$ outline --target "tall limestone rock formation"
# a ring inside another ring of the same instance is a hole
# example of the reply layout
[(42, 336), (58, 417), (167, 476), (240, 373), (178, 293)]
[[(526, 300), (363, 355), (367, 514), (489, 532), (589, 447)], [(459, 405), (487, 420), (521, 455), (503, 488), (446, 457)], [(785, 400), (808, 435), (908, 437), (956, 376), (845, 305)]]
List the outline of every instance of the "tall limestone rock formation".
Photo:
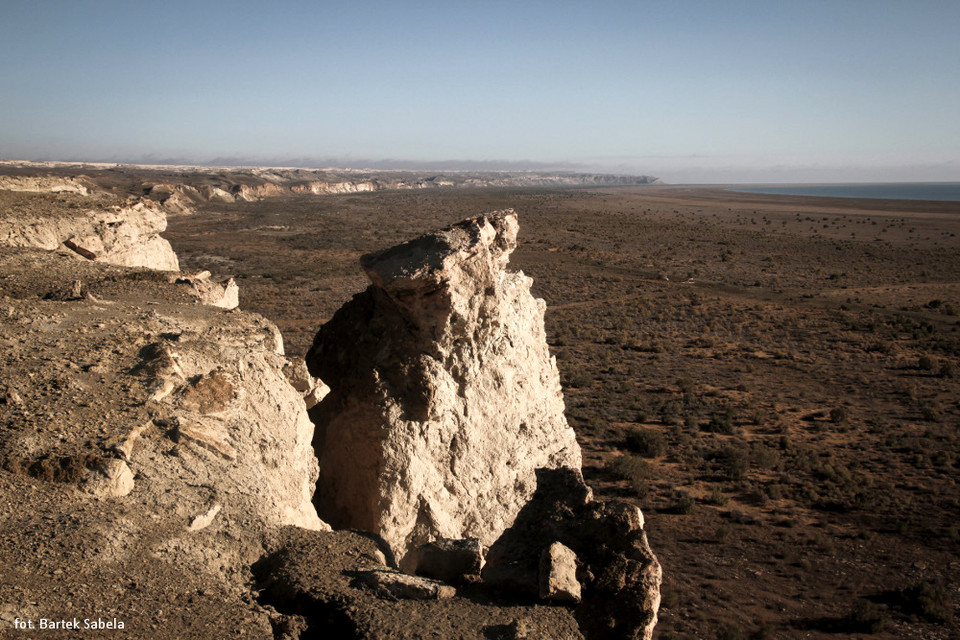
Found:
[(536, 469), (581, 468), (580, 449), (566, 420), (558, 372), (545, 340), (544, 302), (531, 296), (531, 278), (505, 269), (517, 242), (518, 221), (512, 209), (482, 215), (398, 246), (362, 257), (362, 265), (373, 284), (340, 309), (320, 330), (306, 359), (311, 373), (329, 383), (333, 391), (310, 412), (317, 427), (314, 442), (321, 468), (315, 501), (320, 515), (334, 526), (370, 530), (384, 537), (404, 569), (414, 569), (416, 548), (436, 538), (477, 538), (490, 546), (512, 523), (537, 488)]

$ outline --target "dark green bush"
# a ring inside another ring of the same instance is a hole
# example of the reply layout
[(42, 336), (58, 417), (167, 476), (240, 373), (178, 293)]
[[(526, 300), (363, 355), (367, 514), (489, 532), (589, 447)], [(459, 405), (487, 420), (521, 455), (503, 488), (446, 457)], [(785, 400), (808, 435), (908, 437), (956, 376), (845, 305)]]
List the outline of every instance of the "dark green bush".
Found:
[(718, 463), (720, 468), (720, 472), (727, 480), (742, 480), (746, 475), (749, 469), (749, 452), (740, 447), (728, 446), (719, 450), (714, 457)]
[(829, 415), (831, 422), (838, 423), (842, 423), (846, 421), (848, 417), (848, 410), (844, 407), (835, 407), (830, 410)]
[(850, 612), (842, 621), (842, 625), (845, 631), (853, 633), (867, 633), (872, 634), (881, 631), (883, 626), (883, 613), (881, 609), (869, 600), (860, 599), (855, 602)]
[(706, 424), (701, 426), (702, 430), (709, 433), (715, 433), (729, 435), (733, 433), (733, 426), (731, 421), (728, 416), (716, 413), (714, 413)]
[(653, 428), (632, 428), (627, 434), (625, 440), (625, 447), (630, 451), (646, 458), (653, 458), (661, 456), (666, 453), (666, 442), (662, 434)]
[(927, 581), (922, 581), (902, 590), (901, 608), (908, 614), (913, 614), (934, 622), (941, 623), (949, 622), (953, 616), (953, 611), (951, 599), (947, 589), (943, 584)]
[(631, 487), (638, 497), (643, 497), (648, 493), (649, 489), (650, 466), (642, 457), (634, 455), (626, 455), (615, 458), (606, 465), (608, 469), (614, 476), (628, 481)]

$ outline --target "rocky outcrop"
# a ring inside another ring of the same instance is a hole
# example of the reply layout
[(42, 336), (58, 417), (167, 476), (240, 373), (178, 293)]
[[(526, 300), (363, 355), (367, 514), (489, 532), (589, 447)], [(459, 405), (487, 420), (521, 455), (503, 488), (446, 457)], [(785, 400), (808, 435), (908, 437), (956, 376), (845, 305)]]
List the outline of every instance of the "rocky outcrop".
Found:
[(21, 619), (35, 602), (34, 619), (97, 615), (126, 622), (124, 638), (221, 638), (225, 624), (251, 638), (272, 638), (271, 613), (253, 602), (248, 585), (250, 564), (263, 555), (262, 539), (279, 526), (294, 525), (300, 530), (327, 530), (311, 503), (318, 471), (303, 394), (288, 382), (282, 341), (276, 327), (258, 315), (196, 304), (191, 282), (172, 283), (166, 273), (119, 267), (41, 249), (0, 247), (0, 345), (0, 494), (17, 497), (17, 509), (0, 500), (0, 601), (12, 603)]
[[(313, 431), (302, 395), (286, 379), (282, 341), (276, 327), (257, 315), (191, 304), (178, 285), (169, 285), (163, 277), (151, 281), (144, 274), (75, 261), (61, 255), (21, 251), (1, 263), (6, 271), (15, 260), (31, 271), (43, 271), (46, 280), (82, 278), (87, 298), (68, 302), (42, 301), (3, 286), (0, 293), (14, 294), (0, 323), (4, 339), (31, 346), (30, 351), (11, 350), (2, 371), (4, 380), (27, 382), (14, 388), (21, 405), (5, 407), (4, 417), (14, 425), (48, 405), (60, 407), (59, 413), (31, 429), (8, 431), (0, 441), (0, 455), (8, 468), (41, 470), (35, 461), (76, 459), (81, 466), (70, 480), (100, 496), (136, 496), (138, 500), (168, 503), (162, 492), (174, 490), (180, 498), (168, 506), (186, 522), (212, 495), (227, 515), (270, 525), (294, 524), (310, 528), (324, 528), (311, 502), (318, 471), (311, 443)], [(42, 366), (43, 359), (67, 350), (82, 363), (64, 370)], [(125, 408), (123, 418), (104, 421), (97, 406), (119, 402)], [(190, 486), (203, 487), (193, 504)]]
[(566, 421), (556, 365), (548, 351), (543, 328), (544, 303), (530, 296), (530, 278), (506, 269), (519, 232), (516, 213), (510, 210), (485, 214), (387, 250), (365, 256), (360, 261), (372, 283), (322, 327), (306, 359), (311, 372), (330, 382), (332, 392), (310, 412), (317, 427), (315, 444), (321, 467), (315, 502), (321, 515), (336, 526), (364, 529), (381, 535), (403, 569), (452, 583), (475, 584), (482, 566), (482, 586), (503, 597), (511, 593), (523, 601), (540, 600), (572, 607), (587, 638), (652, 638), (660, 599), (661, 568), (647, 541), (642, 513), (633, 505), (597, 502), (580, 474), (580, 450)]
[(312, 181), (304, 183), (294, 184), (289, 188), (295, 193), (300, 194), (327, 195), (339, 194), (369, 192), (376, 191), (383, 188), (377, 181), (361, 181), (357, 182), (351, 181), (327, 182), (321, 181)]
[(237, 200), (250, 201), (257, 201), (264, 198), (281, 196), (288, 194), (288, 190), (282, 185), (271, 182), (267, 182), (255, 185), (239, 184), (234, 186), (231, 191)]
[(158, 235), (167, 228), (166, 214), (148, 201), (119, 204), (109, 204), (99, 201), (88, 201), (80, 197), (38, 208), (35, 203), (45, 201), (41, 196), (20, 197), (16, 194), (0, 192), (0, 207), (5, 211), (0, 220), (0, 246), (31, 247), (69, 252), (87, 259), (116, 265), (174, 271), (179, 269), (178, 259), (168, 241)]
[(536, 489), (536, 469), (581, 466), (580, 449), (566, 420), (557, 367), (547, 348), (543, 322), (545, 303), (530, 294), (531, 278), (505, 268), (517, 241), (517, 214), (509, 210), (486, 214), (388, 250), (365, 256), (361, 262), (373, 284), (338, 311), (320, 330), (306, 359), (312, 374), (328, 382), (332, 392), (310, 412), (317, 426), (315, 444), (321, 471), (315, 501), (321, 516), (335, 526), (365, 529), (383, 536), (404, 569), (415, 569), (417, 547), (436, 538), (474, 538), (491, 545), (509, 526)]
[(0, 176), (0, 190), (6, 191), (44, 193), (72, 193), (87, 196), (92, 186), (81, 178), (75, 178), (44, 176)]
[(537, 490), (518, 515), (511, 527), (491, 546), (483, 572), (483, 583), (501, 592), (511, 592), (530, 598), (539, 596), (547, 600), (570, 603), (581, 602), (574, 612), (587, 638), (617, 640), (623, 638), (651, 640), (660, 604), (661, 566), (650, 548), (644, 528), (644, 518), (638, 507), (625, 503), (596, 501), (578, 469), (542, 469), (537, 472)]
[(189, 284), (201, 303), (229, 310), (237, 308), (239, 304), (239, 287), (233, 278), (229, 278), (219, 283), (211, 280), (211, 275), (209, 271), (202, 271), (197, 273), (174, 276), (172, 282)]

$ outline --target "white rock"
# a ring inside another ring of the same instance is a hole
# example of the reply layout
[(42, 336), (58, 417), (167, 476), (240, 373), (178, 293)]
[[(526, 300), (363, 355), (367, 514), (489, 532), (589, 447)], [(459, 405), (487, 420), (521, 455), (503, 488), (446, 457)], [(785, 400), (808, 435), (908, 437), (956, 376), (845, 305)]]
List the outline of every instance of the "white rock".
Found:
[(86, 196), (89, 192), (88, 186), (77, 179), (73, 178), (38, 176), (0, 176), (0, 190), (27, 192), (70, 193), (75, 193)]
[(124, 461), (117, 459), (105, 459), (92, 473), (87, 483), (87, 487), (90, 492), (99, 497), (122, 497), (127, 495), (134, 489), (134, 476), (128, 465)]
[(544, 550), (540, 563), (539, 586), (541, 599), (575, 604), (581, 602), (581, 586), (576, 576), (577, 566), (577, 557), (573, 551), (559, 542), (555, 542), (548, 548)]
[(476, 538), (488, 546), (508, 527), (536, 488), (536, 468), (580, 467), (581, 457), (573, 430), (567, 424), (558, 372), (547, 346), (543, 320), (545, 303), (530, 295), (531, 278), (504, 269), (517, 240), (517, 215), (510, 210), (488, 214), (361, 259), (373, 285), (342, 308), (320, 331), (307, 358), (311, 373), (331, 384), (331, 393), (314, 409), (321, 477), (315, 502), (322, 517), (336, 526), (366, 529), (382, 535), (406, 570), (415, 568), (414, 549), (434, 538)]
[(87, 210), (64, 210), (30, 216), (6, 217), (0, 218), (0, 245), (19, 247), (32, 247), (54, 250), (60, 249), (65, 242), (69, 241), (94, 255), (96, 260), (115, 265), (174, 271), (179, 269), (178, 259), (168, 241), (159, 236), (167, 224), (165, 213), (149, 201), (140, 201), (132, 204), (94, 208)]
[(193, 518), (188, 526), (188, 531), (193, 532), (199, 531), (207, 527), (211, 524), (222, 509), (221, 505), (215, 503), (208, 511)]

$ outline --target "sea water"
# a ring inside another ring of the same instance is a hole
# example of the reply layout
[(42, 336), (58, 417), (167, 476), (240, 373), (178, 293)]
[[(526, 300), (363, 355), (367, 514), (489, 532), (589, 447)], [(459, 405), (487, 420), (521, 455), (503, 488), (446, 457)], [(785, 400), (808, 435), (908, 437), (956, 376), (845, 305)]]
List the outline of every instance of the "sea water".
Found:
[(733, 191), (765, 194), (852, 198), (866, 198), (912, 200), (945, 201), (960, 202), (960, 182), (921, 182), (917, 183), (882, 183), (832, 184), (808, 184), (737, 187), (729, 189)]

